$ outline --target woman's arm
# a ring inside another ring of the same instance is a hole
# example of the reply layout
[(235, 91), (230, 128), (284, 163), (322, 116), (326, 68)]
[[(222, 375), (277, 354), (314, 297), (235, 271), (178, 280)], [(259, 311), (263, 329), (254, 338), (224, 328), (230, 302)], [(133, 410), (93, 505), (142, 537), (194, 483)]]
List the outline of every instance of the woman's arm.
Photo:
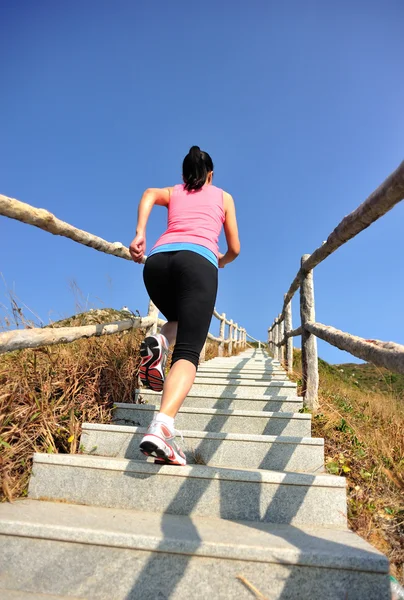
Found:
[(146, 250), (146, 227), (152, 209), (155, 204), (168, 207), (172, 187), (168, 187), (164, 188), (149, 188), (144, 192), (138, 207), (138, 218), (136, 230), (136, 235), (129, 247), (129, 250), (133, 260), (138, 263), (141, 263)]
[(236, 215), (234, 200), (231, 195), (223, 191), (225, 217), (224, 228), (228, 249), (224, 255), (219, 255), (219, 267), (222, 268), (227, 264), (235, 260), (240, 252), (240, 245)]

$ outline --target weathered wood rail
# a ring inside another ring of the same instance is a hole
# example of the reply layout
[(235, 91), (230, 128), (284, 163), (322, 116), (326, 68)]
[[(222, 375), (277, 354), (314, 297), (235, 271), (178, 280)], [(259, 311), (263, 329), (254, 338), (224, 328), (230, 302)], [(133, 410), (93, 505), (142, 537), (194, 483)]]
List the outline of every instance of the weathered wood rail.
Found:
[[(313, 276), (313, 269), (340, 247), (368, 227), (404, 199), (404, 161), (359, 207), (343, 219), (329, 236), (326, 242), (312, 253), (303, 256), (300, 268), (284, 298), (282, 310), (268, 330), (268, 343), (270, 352), (285, 364), (290, 373), (293, 369), (293, 337), (301, 335), (302, 363), (302, 386), (306, 406), (315, 410), (318, 406), (318, 376), (317, 337), (340, 349), (348, 352), (356, 357), (400, 373), (404, 373), (404, 346), (393, 342), (385, 342), (377, 340), (366, 340), (315, 321), (315, 306)], [(294, 295), (300, 287), (300, 307), (301, 325), (296, 329), (292, 329), (291, 301)]]
[[(109, 335), (132, 329), (146, 329), (147, 334), (154, 333), (164, 324), (164, 320), (158, 318), (158, 310), (150, 300), (147, 317), (135, 317), (109, 323), (74, 327), (53, 327), (19, 329), (0, 333), (0, 354), (16, 350), (65, 343), (70, 343), (79, 339)], [(77, 228), (59, 219), (47, 210), (34, 207), (20, 201), (0, 194), (0, 215), (8, 217), (37, 227), (53, 234), (66, 237), (76, 242), (90, 247), (98, 251), (113, 255), (128, 260), (132, 260), (128, 248), (119, 242), (109, 242), (99, 237)], [(234, 348), (245, 348), (247, 344), (247, 338), (259, 342), (247, 334), (247, 330), (231, 320), (226, 319), (226, 313), (220, 314), (215, 310), (214, 315), (220, 322), (220, 330), (218, 338), (209, 332), (208, 339), (219, 343), (219, 356), (224, 356), (226, 346), (230, 354)], [(205, 357), (206, 343), (201, 353), (201, 362)]]

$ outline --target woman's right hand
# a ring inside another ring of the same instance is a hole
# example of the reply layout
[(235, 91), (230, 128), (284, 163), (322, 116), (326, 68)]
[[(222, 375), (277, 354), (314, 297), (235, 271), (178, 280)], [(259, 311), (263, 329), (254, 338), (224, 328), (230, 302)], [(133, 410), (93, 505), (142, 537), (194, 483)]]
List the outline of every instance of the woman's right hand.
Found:
[(227, 263), (225, 259), (225, 254), (223, 254), (219, 253), (218, 258), (218, 267), (220, 268), (224, 268)]
[(129, 251), (134, 262), (138, 263), (142, 263), (143, 259), (146, 249), (146, 236), (142, 233), (138, 233), (135, 237), (131, 243), (129, 247)]

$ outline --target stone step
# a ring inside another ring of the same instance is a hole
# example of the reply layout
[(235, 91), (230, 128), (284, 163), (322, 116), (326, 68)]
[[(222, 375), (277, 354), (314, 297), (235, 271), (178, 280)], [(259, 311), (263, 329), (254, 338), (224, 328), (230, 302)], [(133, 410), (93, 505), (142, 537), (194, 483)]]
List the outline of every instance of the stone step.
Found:
[[(46, 594), (34, 592), (29, 592), (25, 590), (7, 590), (1, 588), (1, 581), (0, 584), (0, 596), (1, 600), (81, 600), (79, 596), (52, 594)], [(0, 546), (1, 548), (2, 537), (0, 533)], [(1, 574), (0, 577), (1, 580)]]
[[(268, 412), (260, 411), (198, 408), (182, 407), (175, 420), (175, 426), (180, 430), (186, 430), (254, 434), (262, 435), (311, 437), (311, 414)], [(132, 425), (147, 428), (159, 410), (159, 406), (148, 404), (120, 404), (115, 406), (113, 417), (113, 423), (117, 425)]]
[[(262, 399), (252, 398), (248, 396), (239, 395), (236, 397), (230, 394), (224, 394), (220, 397), (213, 398), (208, 396), (196, 395), (190, 392), (182, 405), (186, 407), (225, 408), (237, 410), (264, 410), (272, 412), (297, 412), (303, 408), (303, 401), (302, 397), (292, 396), (269, 396)], [(135, 399), (138, 402), (143, 402), (160, 405), (161, 393), (154, 392), (144, 389), (136, 392)]]
[(29, 485), (29, 498), (34, 499), (50, 499), (88, 505), (193, 516), (207, 516), (225, 519), (289, 524), (293, 525), (346, 527), (346, 496), (345, 479), (337, 476), (252, 470), (232, 469), (195, 465), (184, 466), (158, 465), (142, 461), (82, 455), (35, 454), (32, 475)]
[(216, 363), (233, 364), (248, 364), (266, 365), (281, 366), (280, 361), (269, 358), (265, 356), (255, 357), (241, 354), (237, 356), (225, 357), (215, 357), (206, 362), (214, 364)]
[(33, 600), (59, 597), (84, 600), (135, 600), (145, 598), (183, 600), (213, 598), (223, 600), (250, 600), (255, 595), (238, 579), (241, 575), (269, 600), (390, 600), (387, 559), (351, 531), (319, 528), (306, 529), (289, 526), (152, 513), (48, 502), (22, 501), (0, 504), (0, 551), (2, 558), (0, 585), (2, 599), (13, 590), (28, 596), (10, 596), (11, 600), (31, 597), (37, 590), (40, 595), (32, 596)]
[(225, 370), (221, 372), (217, 370), (212, 370), (206, 371), (198, 370), (195, 380), (195, 384), (199, 382), (199, 380), (208, 378), (217, 381), (223, 380), (240, 381), (246, 381), (255, 383), (256, 381), (260, 382), (265, 381), (288, 381), (286, 374), (284, 374), (252, 373), (236, 372)]
[(269, 373), (284, 373), (286, 372), (284, 368), (277, 365), (251, 365), (247, 363), (241, 364), (232, 364), (224, 363), (212, 364), (212, 360), (207, 362), (204, 362), (199, 365), (198, 370), (202, 369), (226, 369), (230, 371), (234, 369), (238, 371), (266, 371)]
[[(182, 431), (184, 442), (184, 450), (189, 464), (199, 463), (216, 466), (294, 472), (322, 473), (324, 469), (324, 440), (319, 438), (241, 434), (217, 432)], [(139, 451), (139, 444), (148, 429), (140, 427), (85, 423), (82, 428), (81, 443), (84, 452), (102, 456), (131, 458), (144, 461), (146, 457)], [(178, 437), (178, 442), (182, 445), (182, 440)]]
[(264, 370), (264, 369), (273, 370), (284, 370), (284, 367), (278, 363), (266, 362), (256, 362), (249, 360), (233, 361), (228, 358), (216, 358), (211, 360), (201, 363), (200, 367), (218, 367), (225, 368), (223, 367), (232, 368), (250, 368)]
[(283, 369), (279, 362), (277, 363), (271, 361), (259, 360), (261, 361), (247, 360), (233, 360), (229, 358), (216, 358), (209, 361), (206, 361), (202, 364), (205, 366), (220, 367), (233, 368), (243, 368), (266, 369)]
[(296, 384), (289, 381), (251, 382), (241, 380), (236, 384), (230, 380), (224, 380), (219, 383), (213, 378), (201, 378), (191, 387), (191, 393), (201, 395), (207, 395), (213, 397), (225, 397), (229, 395), (234, 397), (247, 395), (254, 398), (264, 398), (270, 396), (296, 396), (297, 392), (297, 388)]

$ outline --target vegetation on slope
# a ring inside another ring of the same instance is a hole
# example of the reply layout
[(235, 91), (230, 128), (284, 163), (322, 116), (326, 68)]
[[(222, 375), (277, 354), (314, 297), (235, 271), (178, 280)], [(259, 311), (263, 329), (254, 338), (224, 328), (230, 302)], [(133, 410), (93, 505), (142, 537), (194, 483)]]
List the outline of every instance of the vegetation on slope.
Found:
[[(319, 358), (320, 389), (319, 387), (320, 407), (313, 419), (313, 436), (325, 438), (326, 468), (330, 473), (346, 477), (348, 493), (348, 516), (350, 527), (387, 555), (391, 562), (393, 575), (404, 583), (404, 397), (401, 377), (370, 365), (330, 365)], [(295, 350), (294, 359), (295, 379), (300, 383), (300, 350)]]
[[(139, 347), (144, 334), (143, 330), (132, 330), (109, 336), (80, 340), (70, 344), (22, 350), (0, 355), (0, 499), (11, 499), (26, 495), (32, 460), (33, 452), (62, 453), (80, 453), (79, 440), (82, 422), (110, 423), (113, 405), (117, 402), (135, 402), (135, 391), (138, 386), (138, 375), (140, 360)], [(82, 313), (55, 323), (51, 327), (74, 326), (109, 322), (129, 317), (127, 313), (110, 309), (101, 309)], [(218, 355), (218, 344), (208, 341), (206, 352), (206, 361)]]

